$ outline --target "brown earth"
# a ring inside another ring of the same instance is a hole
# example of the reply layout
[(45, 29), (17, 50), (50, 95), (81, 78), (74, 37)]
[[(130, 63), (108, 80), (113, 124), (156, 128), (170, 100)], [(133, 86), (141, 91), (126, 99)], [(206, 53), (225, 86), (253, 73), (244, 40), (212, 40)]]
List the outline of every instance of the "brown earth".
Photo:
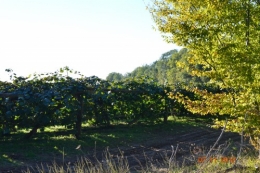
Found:
[[(192, 127), (188, 132), (176, 134), (172, 134), (170, 133), (166, 134), (157, 132), (156, 138), (149, 138), (149, 133), (147, 136), (147, 141), (141, 144), (136, 143), (134, 144), (130, 144), (127, 146), (119, 148), (109, 148), (110, 157), (116, 160), (117, 156), (123, 153), (124, 157), (127, 158), (131, 170), (137, 170), (148, 165), (148, 166), (152, 164), (160, 167), (167, 166), (163, 164), (166, 157), (170, 158), (172, 154), (176, 152), (176, 155), (172, 159), (181, 166), (182, 162), (188, 165), (196, 163), (200, 157), (205, 156), (211, 147), (212, 147), (219, 137), (221, 133), (221, 130), (217, 130), (205, 127)], [(224, 132), (215, 148), (212, 150), (211, 154), (221, 154), (227, 156), (236, 155), (238, 151), (241, 144), (241, 137), (238, 133)], [(87, 148), (79, 148), (82, 150), (83, 156), (88, 158), (93, 161), (97, 159), (100, 160), (104, 160), (104, 150), (95, 150)], [(0, 169), (0, 173), (6, 173), (11, 172), (15, 173), (27, 169), (24, 167), (20, 167), (18, 168), (10, 168)], [(252, 146), (248, 144), (249, 143), (245, 139), (243, 149), (248, 151), (252, 151)], [(68, 158), (64, 161), (68, 164), (72, 165), (76, 162), (77, 158)], [(37, 163), (28, 163), (31, 167), (35, 167)], [(44, 162), (43, 165), (47, 164), (51, 165), (52, 161), (48, 162)], [(59, 165), (62, 161), (56, 160)], [(20, 157), (14, 155), (14, 159)]]

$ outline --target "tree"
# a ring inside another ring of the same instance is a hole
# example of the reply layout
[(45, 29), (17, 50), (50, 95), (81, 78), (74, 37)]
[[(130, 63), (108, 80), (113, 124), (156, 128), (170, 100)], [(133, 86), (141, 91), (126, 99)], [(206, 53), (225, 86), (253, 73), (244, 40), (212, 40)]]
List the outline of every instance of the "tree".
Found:
[(112, 73), (108, 73), (110, 74), (106, 77), (106, 80), (111, 81), (121, 81), (123, 79), (123, 75), (121, 73), (113, 72)]
[[(211, 93), (193, 88), (194, 92), (201, 96), (200, 100), (193, 101), (181, 99), (191, 111), (198, 113), (205, 114), (209, 113), (228, 114), (233, 118), (228, 120), (227, 126), (228, 130), (239, 132), (243, 130), (245, 135), (250, 135), (255, 146), (259, 145), (258, 141), (260, 133), (260, 109), (259, 105), (260, 99), (260, 54), (260, 20), (259, 16), (260, 12), (260, 2), (256, 0), (163, 0), (165, 1), (155, 0), (153, 5), (149, 9), (156, 23), (158, 28), (167, 42), (174, 43), (187, 48), (192, 56), (189, 57), (189, 63), (194, 64), (201, 64), (203, 68), (195, 68), (191, 66), (191, 73), (196, 76), (208, 77), (211, 83), (220, 88), (224, 92), (216, 93)], [(224, 122), (216, 121), (216, 126), (221, 126)]]

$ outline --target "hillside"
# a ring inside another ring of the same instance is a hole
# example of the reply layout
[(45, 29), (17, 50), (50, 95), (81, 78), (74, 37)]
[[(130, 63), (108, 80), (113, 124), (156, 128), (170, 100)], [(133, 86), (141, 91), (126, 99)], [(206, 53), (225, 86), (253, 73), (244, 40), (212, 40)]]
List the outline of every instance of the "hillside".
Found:
[(163, 85), (167, 82), (169, 84), (176, 84), (181, 83), (187, 85), (191, 85), (195, 86), (206, 82), (209, 81), (205, 78), (201, 78), (194, 76), (191, 75), (190, 72), (193, 68), (202, 68), (198, 65), (195, 67), (191, 66), (188, 62), (189, 55), (190, 56), (191, 56), (186, 48), (184, 48), (180, 50), (179, 51), (175, 49), (164, 53), (161, 56), (158, 60), (149, 65), (145, 65), (140, 67), (135, 68), (132, 72), (125, 74), (124, 75), (116, 72), (113, 72), (108, 75), (106, 79), (109, 81), (119, 81), (124, 80), (128, 78), (138, 78), (144, 76), (146, 76)]

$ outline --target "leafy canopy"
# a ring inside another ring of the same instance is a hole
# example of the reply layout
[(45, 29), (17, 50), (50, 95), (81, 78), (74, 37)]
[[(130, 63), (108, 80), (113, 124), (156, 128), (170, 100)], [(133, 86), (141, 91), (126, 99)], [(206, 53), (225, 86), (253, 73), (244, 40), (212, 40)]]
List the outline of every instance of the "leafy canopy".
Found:
[[(204, 114), (210, 113), (229, 114), (235, 118), (228, 122), (228, 129), (232, 131), (240, 131), (243, 129), (248, 134), (256, 136), (260, 133), (260, 121), (259, 112), (260, 90), (259, 86), (260, 74), (260, 16), (260, 2), (257, 0), (163, 0), (165, 1), (155, 0), (153, 5), (149, 9), (158, 28), (167, 42), (174, 43), (184, 47), (188, 48), (190, 55), (189, 62), (195, 64), (203, 64), (203, 69), (195, 68), (191, 70), (193, 75), (200, 76), (204, 76), (210, 78), (210, 82), (224, 91), (217, 94), (213, 94), (206, 91), (201, 91), (194, 89), (197, 94), (201, 95), (201, 99), (196, 101), (184, 101), (190, 110)], [(217, 122), (218, 125), (224, 125), (220, 122)], [(245, 123), (242, 127), (242, 122), (247, 122)]]

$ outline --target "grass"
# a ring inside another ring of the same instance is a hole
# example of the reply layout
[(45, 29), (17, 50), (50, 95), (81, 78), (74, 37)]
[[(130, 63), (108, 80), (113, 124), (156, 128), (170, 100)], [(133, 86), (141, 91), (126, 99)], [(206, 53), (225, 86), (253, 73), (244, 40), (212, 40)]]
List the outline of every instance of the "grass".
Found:
[[(231, 169), (233, 164), (228, 162), (226, 163), (221, 161), (222, 153), (226, 148), (220, 148), (209, 157), (214, 158), (218, 158), (214, 161), (210, 161), (203, 163), (196, 162), (192, 164), (180, 163), (175, 159), (178, 146), (172, 146), (172, 151), (170, 155), (165, 154), (162, 160), (153, 160), (147, 155), (144, 165), (137, 157), (135, 161), (140, 162), (139, 168), (133, 168), (129, 166), (128, 159), (120, 149), (119, 154), (115, 155), (111, 153), (108, 147), (112, 149), (119, 148), (130, 147), (128, 146), (151, 144), (154, 140), (163, 139), (167, 136), (190, 131), (198, 127), (206, 127), (201, 118), (199, 122), (189, 118), (170, 118), (168, 123), (159, 122), (152, 124), (143, 122), (129, 126), (124, 124), (119, 124), (111, 128), (97, 128), (88, 126), (84, 126), (81, 140), (76, 140), (73, 134), (73, 130), (67, 130), (62, 127), (56, 127), (46, 128), (44, 132), (39, 132), (34, 138), (27, 140), (20, 140), (28, 131), (24, 130), (18, 132), (9, 137), (4, 137), (0, 138), (0, 169), (16, 168), (20, 170), (20, 166), (28, 166), (26, 173), (41, 172), (65, 173), (69, 172), (85, 172), (94, 173), (99, 172), (116, 173), (120, 172), (124, 173), (145, 172), (185, 173), (192, 172), (215, 172), (224, 173), (227, 169), (231, 172), (257, 172), (256, 167), (260, 166), (260, 163), (254, 152), (250, 153), (246, 151), (242, 153), (242, 157), (238, 161), (239, 167)], [(102, 152), (102, 158), (96, 156), (96, 152)], [(192, 153), (187, 159), (194, 159)], [(29, 167), (36, 164), (39, 167)], [(92, 154), (93, 158), (86, 157)], [(233, 146), (228, 146), (232, 148)]]
[[(84, 127), (82, 131), (82, 136), (81, 140), (76, 140), (73, 134), (73, 130), (67, 130), (62, 127), (58, 127), (46, 128), (44, 132), (37, 133), (32, 139), (26, 140), (22, 140), (22, 137), (29, 132), (25, 130), (19, 131), (12, 135), (7, 137), (0, 137), (0, 167), (3, 168), (25, 166), (29, 163), (37, 163), (55, 161), (59, 161), (67, 158), (67, 160), (88, 154), (94, 150), (102, 150), (107, 147), (114, 148), (128, 146), (136, 144), (143, 144), (152, 140), (160, 135), (174, 134), (184, 132), (188, 130), (192, 127), (198, 126), (196, 122), (189, 121), (185, 118), (180, 118), (176, 119), (170, 118), (167, 124), (160, 122), (153, 124), (142, 123), (129, 126), (122, 124), (117, 125), (112, 128), (104, 128)], [(83, 150), (76, 150), (75, 148), (80, 145)]]
[(203, 172), (222, 173), (230, 172), (231, 173), (253, 173), (259, 172), (258, 164), (260, 164), (259, 159), (254, 158), (244, 153), (242, 159), (239, 159), (238, 163), (236, 167), (230, 162), (225, 162), (221, 160), (221, 151), (215, 155), (211, 155), (210, 157), (215, 157), (215, 160), (208, 161), (201, 163), (196, 163), (192, 165), (188, 166), (184, 165), (179, 166), (176, 160), (173, 159), (176, 153), (174, 149), (170, 158), (166, 156), (164, 160), (157, 164), (154, 161), (153, 163), (149, 161), (149, 158), (147, 158), (146, 166), (141, 166), (140, 169), (133, 169), (129, 166), (127, 158), (123, 155), (122, 151), (119, 156), (113, 157), (107, 149), (104, 154), (106, 159), (102, 160), (95, 160), (94, 162), (85, 157), (77, 160), (76, 164), (70, 165), (59, 165), (55, 163), (51, 165), (47, 166), (43, 166), (32, 169), (26, 169), (28, 170), (23, 172), (26, 173), (40, 172), (63, 173), (85, 172), (92, 173), (136, 173), (182, 173), (199, 173)]

